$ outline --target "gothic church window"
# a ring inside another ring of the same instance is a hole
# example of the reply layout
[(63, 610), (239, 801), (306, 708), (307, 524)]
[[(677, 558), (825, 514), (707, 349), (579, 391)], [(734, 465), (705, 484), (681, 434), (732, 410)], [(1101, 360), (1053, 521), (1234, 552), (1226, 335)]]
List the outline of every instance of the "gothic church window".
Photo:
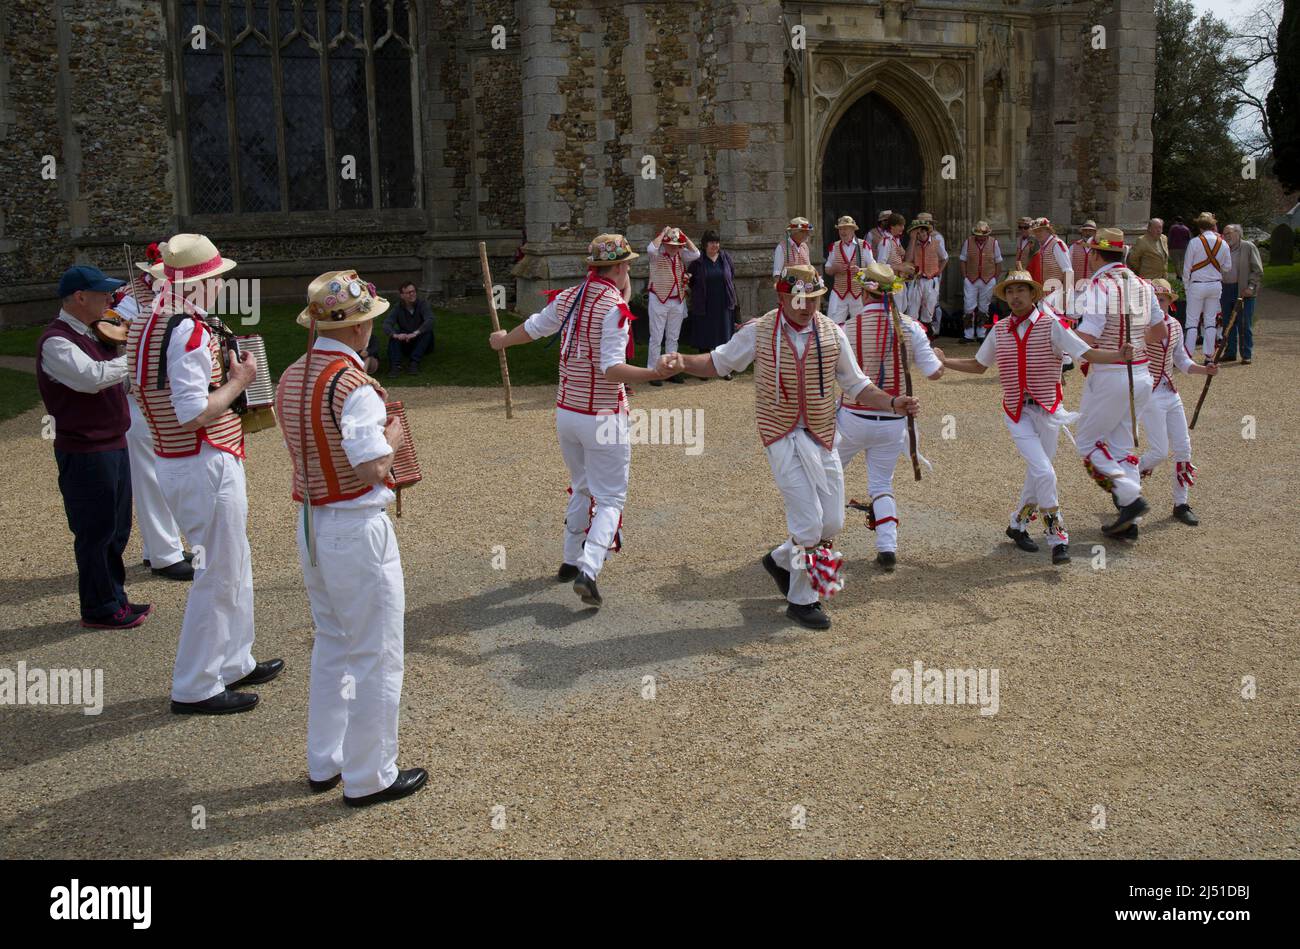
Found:
[(418, 207), (420, 199), (416, 160), (416, 7), (413, 0), (180, 0), (178, 5), (183, 144), (189, 214), (374, 210)]

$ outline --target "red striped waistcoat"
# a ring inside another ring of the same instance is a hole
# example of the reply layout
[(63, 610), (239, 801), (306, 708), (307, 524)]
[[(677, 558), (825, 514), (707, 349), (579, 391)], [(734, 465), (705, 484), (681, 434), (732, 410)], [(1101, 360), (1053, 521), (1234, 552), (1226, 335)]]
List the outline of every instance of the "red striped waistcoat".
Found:
[(1175, 347), (1182, 347), (1184, 343), (1184, 332), (1177, 320), (1171, 316), (1164, 316), (1163, 321), (1167, 331), (1166, 337), (1156, 348), (1148, 351), (1149, 362), (1149, 370), (1153, 380), (1153, 392), (1163, 383), (1167, 384), (1171, 391), (1177, 392), (1173, 379)]
[(865, 245), (863, 241), (855, 238), (852, 245), (852, 251), (846, 250), (842, 241), (837, 241), (828, 247), (826, 255), (828, 259), (834, 254), (838, 255), (839, 259), (845, 266), (845, 271), (835, 274), (831, 290), (837, 297), (842, 299), (846, 297), (861, 298), (864, 292), (852, 278), (857, 269), (865, 265), (865, 256), (862, 252)]
[(615, 285), (602, 276), (591, 276), (582, 284), (546, 294), (555, 302), (563, 323), (560, 331), (559, 384), (556, 406), (572, 411), (590, 415), (619, 412), (626, 401), (624, 384), (608, 381), (599, 367), (604, 315), (613, 307), (620, 307), (620, 327), (628, 326), (633, 316)]
[(967, 237), (965, 249), (965, 259), (962, 263), (962, 269), (965, 279), (975, 283), (988, 283), (996, 277), (997, 265), (992, 244), (994, 240), (990, 235), (982, 238)]
[(1047, 412), (1055, 414), (1062, 401), (1061, 375), (1062, 369), (1061, 353), (1052, 346), (1052, 314), (1038, 308), (1036, 315), (1031, 315), (1019, 324), (1019, 332), (1012, 328), (1013, 318), (1000, 319), (994, 326), (996, 337), (996, 357), (1003, 396), (1003, 408), (1012, 421), (1018, 422), (1021, 418), (1025, 397), (1029, 396)]
[(1070, 244), (1070, 258), (1075, 280), (1086, 279), (1090, 278), (1094, 269), (1094, 258), (1085, 240), (1081, 239)]
[[(128, 369), (133, 386), (133, 393), (150, 429), (155, 453), (161, 457), (186, 457), (198, 454), (204, 442), (242, 459), (244, 455), (243, 430), (239, 416), (229, 409), (207, 425), (189, 433), (182, 429), (171, 401), (170, 375), (161, 389), (158, 385), (160, 369), (167, 359), (163, 346), (168, 322), (171, 318), (169, 295), (163, 292), (155, 299), (151, 312), (131, 321), (127, 341)], [(210, 389), (221, 384), (223, 354), (216, 335), (209, 330), (194, 309), (186, 303), (187, 319), (177, 323), (174, 333), (187, 333), (186, 350), (191, 351), (206, 343), (211, 359)]]
[[(902, 371), (901, 355), (889, 312), (884, 301), (869, 299), (862, 312), (852, 317), (844, 324), (843, 329), (853, 348), (859, 364), (875, 385), (893, 396), (901, 395)], [(841, 396), (841, 404), (848, 410), (881, 413), (879, 409), (850, 400), (847, 396)]]
[[(275, 410), (293, 465), (292, 497), (296, 501), (303, 502), (302, 475), (307, 473), (312, 506), (318, 506), (365, 496), (374, 486), (357, 477), (343, 447), (342, 421), (344, 404), (350, 394), (365, 385), (374, 385), (375, 381), (345, 355), (336, 351), (314, 350), (298, 358), (282, 375), (276, 389)], [(304, 385), (306, 389), (306, 406), (303, 402)], [(385, 480), (392, 487), (391, 477)]]
[[(1123, 321), (1129, 320), (1129, 308), (1137, 306), (1136, 301), (1148, 292), (1149, 285), (1134, 273), (1121, 265), (1092, 279), (1106, 291), (1106, 322), (1097, 344), (1098, 349), (1119, 349), (1125, 341)], [(1133, 366), (1146, 364), (1148, 360), (1143, 333), (1144, 326), (1129, 334), (1134, 350)], [(1124, 361), (1107, 365), (1124, 366)]]
[(649, 269), (649, 280), (648, 291), (653, 294), (662, 302), (682, 299), (682, 293), (684, 273), (680, 251), (672, 254), (661, 251), (652, 256)]
[(930, 278), (939, 276), (941, 272), (939, 264), (938, 243), (931, 238), (924, 240), (913, 237), (909, 245), (906, 258), (907, 262), (915, 264), (919, 277)]
[[(815, 316), (815, 325), (807, 340), (802, 357), (795, 356), (777, 309), (767, 312), (756, 324), (755, 351), (755, 399), (758, 428), (763, 445), (767, 447), (801, 426), (823, 447), (830, 451), (834, 445), (836, 402), (836, 368), (840, 350), (839, 335), (832, 320), (820, 313)], [(777, 365), (778, 351), (780, 355), (780, 372), (778, 380)]]

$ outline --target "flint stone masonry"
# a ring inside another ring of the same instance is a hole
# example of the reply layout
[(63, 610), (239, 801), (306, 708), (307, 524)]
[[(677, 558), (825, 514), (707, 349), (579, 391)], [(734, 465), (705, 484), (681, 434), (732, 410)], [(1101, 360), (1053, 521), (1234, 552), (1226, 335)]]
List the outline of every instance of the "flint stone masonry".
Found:
[[(716, 226), (735, 261), (742, 314), (755, 315), (771, 307), (770, 255), (790, 216), (824, 217), (820, 180), (825, 149), (840, 117), (861, 96), (872, 92), (898, 111), (917, 139), (923, 174), (922, 202), (939, 220), (953, 255), (976, 219), (987, 218), (1006, 247), (1019, 214), (1046, 214), (1062, 232), (1088, 216), (1136, 232), (1149, 215), (1155, 0), (826, 0), (818, 3), (737, 0), (418, 0), (416, 38), (417, 154), (423, 189), (415, 208), (394, 211), (194, 216), (178, 195), (187, 179), (172, 42), (181, 5), (174, 0), (0, 0), (0, 172), (6, 185), (0, 207), (0, 324), (50, 318), (56, 276), (73, 261), (121, 271), (121, 242), (140, 244), (182, 230), (201, 230), (241, 264), (239, 275), (264, 277), (263, 300), (298, 299), (313, 275), (349, 262), (386, 288), (411, 275), (437, 300), (461, 297), (478, 284), (477, 241), (487, 241), (496, 282), (507, 284), (511, 307), (531, 313), (547, 290), (580, 277), (587, 243), (598, 231), (623, 231), (639, 252), (665, 223), (679, 224), (696, 240), (705, 227)], [(956, 157), (957, 179), (938, 175), (945, 153)], [(805, 26), (807, 49), (792, 50), (790, 29)], [(55, 156), (57, 179), (39, 177), (44, 155)], [(950, 306), (959, 292), (959, 278), (950, 271), (944, 288)], [(1093, 25), (1106, 27), (1106, 49), (1091, 46)], [(633, 264), (634, 286), (645, 284), (645, 256)], [(505, 27), (505, 50), (492, 47), (493, 27)], [(830, 236), (817, 233), (812, 246), (819, 257)], [(645, 156), (654, 158), (654, 178), (643, 177)]]

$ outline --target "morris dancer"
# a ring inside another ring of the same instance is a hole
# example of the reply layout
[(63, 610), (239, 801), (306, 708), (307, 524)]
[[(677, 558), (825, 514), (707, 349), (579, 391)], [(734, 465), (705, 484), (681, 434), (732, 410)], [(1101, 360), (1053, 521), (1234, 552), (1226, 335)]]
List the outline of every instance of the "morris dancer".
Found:
[(218, 299), (222, 275), (237, 266), (202, 235), (177, 234), (162, 249), (162, 261), (149, 270), (155, 281), (165, 280), (150, 315), (131, 322), (128, 356), (132, 384), (153, 436), (159, 485), (170, 509), (189, 541), (203, 550), (187, 600), (174, 669), (171, 710), (178, 714), (225, 714), (252, 710), (259, 696), (234, 690), (272, 680), (285, 668), (282, 658), (259, 663), (251, 655), (255, 637), (251, 553), (247, 537), (248, 512), (243, 461), (245, 450), (241, 421), (230, 407), (256, 376), (252, 353), (226, 367), (226, 356), (214, 330), (223, 327), (206, 309)]
[(1172, 452), (1174, 463), (1172, 475), (1173, 517), (1188, 526), (1196, 526), (1199, 522), (1188, 504), (1188, 490), (1194, 483), (1197, 470), (1191, 463), (1191, 444), (1183, 402), (1174, 385), (1172, 373), (1175, 366), (1184, 374), (1211, 376), (1217, 374), (1218, 366), (1213, 363), (1203, 366), (1196, 364), (1184, 348), (1182, 327), (1170, 313), (1173, 292), (1167, 279), (1158, 278), (1152, 282), (1162, 313), (1162, 319), (1153, 320), (1147, 331), (1145, 340), (1155, 387), (1139, 421), (1148, 439), (1148, 450), (1140, 457), (1139, 468), (1144, 479)]
[(879, 212), (876, 225), (869, 231), (866, 238), (866, 242), (869, 249), (874, 249), (883, 238), (888, 231), (887, 221), (891, 218), (894, 213), (892, 210), (887, 209)]
[[(662, 344), (665, 352), (677, 352), (681, 327), (686, 315), (686, 268), (701, 255), (699, 250), (683, 232), (674, 227), (666, 227), (648, 244), (649, 266), (649, 279), (647, 289), (649, 320), (648, 368), (657, 366)], [(678, 383), (685, 382), (680, 376), (673, 376), (668, 381)], [(650, 385), (662, 386), (662, 380), (654, 379)]]
[(1185, 315), (1184, 340), (1188, 355), (1194, 357), (1198, 338), (1198, 330), (1203, 340), (1203, 351), (1206, 362), (1213, 362), (1219, 320), (1223, 281), (1221, 275), (1232, 267), (1231, 250), (1227, 242), (1217, 233), (1217, 220), (1211, 212), (1202, 212), (1193, 222), (1199, 233), (1189, 244), (1185, 253), (1182, 276), (1187, 302)]
[(843, 325), (847, 319), (861, 311), (863, 304), (862, 289), (853, 278), (857, 271), (874, 262), (873, 252), (864, 240), (856, 238), (857, 225), (852, 217), (847, 215), (839, 218), (836, 225), (841, 240), (827, 247), (824, 270), (833, 280), (828, 302), (827, 315), (839, 325)]
[[(863, 453), (868, 482), (867, 527), (874, 532), (877, 564), (890, 572), (895, 568), (899, 519), (892, 487), (897, 458), (909, 449), (905, 416), (862, 404), (842, 395), (836, 419), (836, 450), (845, 471), (858, 453)], [(873, 373), (875, 385), (892, 397), (903, 395), (902, 355), (889, 310), (887, 294), (902, 292), (903, 286), (890, 267), (873, 262), (854, 276), (866, 296), (864, 309), (842, 327), (859, 365)], [(938, 380), (944, 371), (920, 323), (901, 314), (907, 354), (913, 365), (928, 378)], [(850, 506), (862, 507), (851, 500)]]
[(1062, 354), (1069, 354), (1101, 365), (1132, 357), (1131, 345), (1114, 352), (1094, 349), (1041, 304), (1044, 288), (1026, 271), (1011, 271), (995, 288), (996, 295), (1011, 307), (1011, 316), (996, 323), (974, 358), (954, 359), (935, 349), (944, 367), (961, 372), (980, 373), (997, 366), (1006, 426), (1028, 468), (1017, 508), (1012, 512), (1006, 534), (1022, 551), (1037, 552), (1039, 546), (1029, 538), (1027, 527), (1040, 512), (1054, 565), (1069, 563), (1068, 536), (1059, 507), (1054, 459), (1061, 428), (1080, 417), (1062, 409)]
[(834, 448), (836, 433), (836, 381), (849, 400), (871, 410), (917, 414), (920, 405), (914, 397), (889, 395), (873, 385), (861, 371), (843, 329), (818, 312), (818, 298), (826, 293), (825, 285), (814, 267), (788, 267), (777, 284), (779, 307), (744, 325), (729, 342), (709, 353), (674, 357), (685, 372), (705, 378), (740, 371), (754, 363), (757, 424), (777, 485), (784, 498), (788, 538), (761, 560), (788, 602), (786, 616), (810, 629), (828, 629), (832, 623), (819, 600), (840, 590), (842, 557), (830, 547), (843, 525), (845, 504), (842, 466)]
[(775, 248), (773, 258), (773, 279), (778, 278), (786, 266), (799, 264), (809, 265), (811, 260), (809, 238), (813, 229), (807, 218), (795, 217), (789, 222), (784, 239)]
[(940, 328), (937, 317), (941, 276), (948, 262), (948, 255), (943, 237), (935, 231), (931, 215), (923, 212), (909, 228), (910, 241), (906, 253), (905, 261), (916, 268), (916, 273), (909, 285), (909, 299), (903, 310), (920, 322), (931, 339), (939, 335)]
[(297, 317), (297, 324), (314, 331), (306, 353), (283, 372), (276, 390), (276, 412), (292, 464), (293, 500), (311, 505), (311, 525), (303, 511), (298, 518), (298, 550), (315, 626), (310, 675), (307, 750), (309, 786), (315, 794), (330, 790), (343, 780), (345, 804), (360, 807), (404, 797), (424, 786), (428, 776), (424, 768), (398, 769), (398, 726), (404, 662), (404, 580), (397, 539), (385, 508), (394, 501), (390, 469), (404, 438), (400, 420), (388, 418), (384, 390), (364, 371), (364, 353), (375, 319), (389, 310), (389, 303), (353, 269), (324, 273), (309, 284), (308, 305)]
[(985, 338), (988, 326), (992, 325), (990, 315), (993, 289), (996, 282), (1002, 258), (999, 242), (991, 236), (991, 226), (983, 220), (977, 222), (963, 245), (960, 257), (964, 279), (963, 284), (964, 333), (961, 342), (967, 342)]
[(566, 511), (563, 562), (557, 574), (558, 582), (570, 582), (584, 603), (598, 608), (604, 601), (595, 582), (609, 553), (621, 548), (622, 511), (626, 500), (631, 451), (627, 435), (627, 406), (624, 383), (666, 379), (675, 374), (669, 354), (662, 355), (655, 369), (627, 365), (626, 356), (632, 314), (619, 288), (627, 283), (629, 262), (638, 257), (621, 234), (600, 234), (589, 247), (587, 278), (579, 285), (547, 292), (548, 304), (512, 330), (493, 332), (488, 339), (494, 351), (559, 333), (559, 384), (556, 420), (561, 452), (570, 475), (570, 500)]

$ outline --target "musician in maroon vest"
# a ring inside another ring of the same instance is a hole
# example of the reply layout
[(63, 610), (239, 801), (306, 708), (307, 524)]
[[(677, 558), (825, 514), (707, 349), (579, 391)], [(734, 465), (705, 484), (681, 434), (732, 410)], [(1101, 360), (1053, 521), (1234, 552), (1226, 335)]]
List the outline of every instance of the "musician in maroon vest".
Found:
[(1057, 497), (1057, 478), (1053, 463), (1061, 427), (1079, 420), (1079, 415), (1065, 411), (1062, 404), (1062, 356), (1066, 354), (1102, 365), (1132, 358), (1132, 347), (1126, 344), (1121, 350), (1100, 350), (1091, 347), (1043, 304), (1044, 288), (1026, 271), (1011, 271), (995, 288), (994, 293), (1011, 307), (1011, 317), (997, 322), (973, 358), (947, 358), (939, 348), (934, 350), (946, 369), (981, 374), (992, 366), (998, 369), (1005, 423), (1028, 469), (1017, 509), (1012, 512), (1006, 534), (1022, 551), (1037, 552), (1039, 546), (1030, 539), (1027, 528), (1041, 511), (1054, 565), (1069, 563), (1068, 539)]
[(47, 412), (53, 419), (54, 451), (67, 520), (74, 537), (74, 552), (77, 565), (81, 626), (88, 628), (125, 629), (139, 626), (152, 609), (148, 604), (131, 604), (124, 589), (125, 572), (122, 555), (130, 535), (132, 512), (130, 469), (125, 432), (130, 424), (126, 393), (127, 364), (107, 329), (99, 329), (111, 292), (125, 284), (90, 266), (73, 266), (64, 273), (57, 288), (63, 303), (58, 317), (47, 326), (38, 343), (36, 380)]

